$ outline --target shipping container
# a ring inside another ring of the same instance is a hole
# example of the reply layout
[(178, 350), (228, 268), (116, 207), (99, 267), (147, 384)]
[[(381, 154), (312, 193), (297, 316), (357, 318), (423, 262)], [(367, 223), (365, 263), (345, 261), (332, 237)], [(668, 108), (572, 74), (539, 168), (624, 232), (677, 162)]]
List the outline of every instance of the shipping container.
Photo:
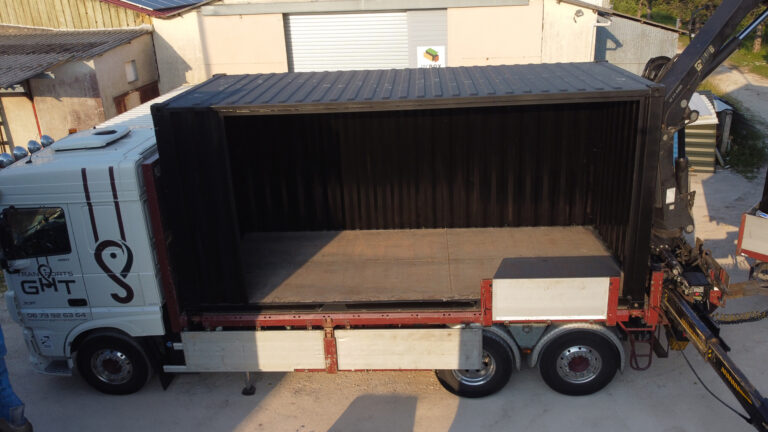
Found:
[(481, 280), (493, 278), (503, 258), (609, 256), (621, 281), (620, 305), (642, 308), (647, 290), (650, 229), (659, 147), (658, 124), (662, 100), (662, 87), (606, 63), (533, 65), (217, 76), (166, 102), (153, 106), (159, 154), (158, 194), (167, 234), (173, 284), (182, 314), (282, 310), (470, 308), (479, 306)]

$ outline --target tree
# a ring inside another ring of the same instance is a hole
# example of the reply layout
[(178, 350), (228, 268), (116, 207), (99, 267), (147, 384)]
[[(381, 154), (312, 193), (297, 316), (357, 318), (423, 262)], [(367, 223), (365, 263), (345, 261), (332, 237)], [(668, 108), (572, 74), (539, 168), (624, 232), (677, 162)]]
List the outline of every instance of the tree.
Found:
[(653, 0), (638, 0), (637, 18), (642, 16), (643, 9), (647, 10), (646, 11), (646, 17), (649, 21), (651, 19), (653, 3)]
[(685, 23), (690, 23), (693, 13), (696, 12), (694, 17), (695, 23), (698, 23), (696, 27), (707, 20), (716, 7), (720, 4), (722, 0), (663, 0), (663, 6), (668, 12)]
[(764, 36), (764, 29), (765, 21), (759, 25), (755, 31), (755, 38), (753, 44), (753, 53), (759, 53), (762, 48), (762, 43)]

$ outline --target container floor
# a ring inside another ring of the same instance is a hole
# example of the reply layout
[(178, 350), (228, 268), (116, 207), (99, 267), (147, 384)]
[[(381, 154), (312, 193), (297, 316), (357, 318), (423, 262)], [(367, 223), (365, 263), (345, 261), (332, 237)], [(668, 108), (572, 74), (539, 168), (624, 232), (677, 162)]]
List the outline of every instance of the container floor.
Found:
[(400, 303), (429, 301), (442, 302), (477, 300), (480, 296), (481, 280), (493, 278), (503, 258), (543, 257), (611, 256), (598, 235), (590, 227), (563, 227), (387, 230), (251, 233), (246, 235), (242, 243), (249, 303), (262, 305), (396, 302)]

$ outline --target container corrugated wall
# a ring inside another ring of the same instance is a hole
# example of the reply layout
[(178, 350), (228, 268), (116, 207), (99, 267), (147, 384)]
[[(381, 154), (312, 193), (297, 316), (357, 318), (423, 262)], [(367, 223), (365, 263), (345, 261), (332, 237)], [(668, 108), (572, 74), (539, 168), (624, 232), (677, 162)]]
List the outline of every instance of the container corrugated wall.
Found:
[[(327, 230), (596, 225), (617, 255), (622, 255), (624, 238), (620, 228), (628, 223), (635, 144), (637, 103), (613, 103), (436, 110), (423, 110), (295, 116), (227, 117), (226, 126), (232, 164), (232, 177), (241, 232)], [(249, 138), (253, 130), (261, 131), (257, 139)], [(589, 120), (595, 118), (606, 119), (598, 124)]]

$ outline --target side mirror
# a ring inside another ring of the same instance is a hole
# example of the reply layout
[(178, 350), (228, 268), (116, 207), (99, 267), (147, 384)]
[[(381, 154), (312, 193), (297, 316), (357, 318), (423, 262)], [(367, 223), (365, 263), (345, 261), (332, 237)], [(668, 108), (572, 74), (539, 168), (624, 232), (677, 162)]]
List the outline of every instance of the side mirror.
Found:
[(8, 232), (8, 228), (6, 222), (6, 218), (8, 207), (0, 212), (0, 267), (10, 273), (17, 273), (18, 271), (11, 270), (7, 259), (5, 255), (5, 247), (8, 243), (10, 236)]
[(14, 271), (10, 269), (7, 259), (3, 258), (5, 257), (0, 257), (0, 268), (1, 268), (9, 273), (14, 273)]
[(0, 268), (1, 268), (9, 273), (14, 274), (19, 272), (19, 270), (12, 270), (9, 265), (8, 261), (5, 256), (5, 253), (4, 248), (1, 242), (0, 243)]

